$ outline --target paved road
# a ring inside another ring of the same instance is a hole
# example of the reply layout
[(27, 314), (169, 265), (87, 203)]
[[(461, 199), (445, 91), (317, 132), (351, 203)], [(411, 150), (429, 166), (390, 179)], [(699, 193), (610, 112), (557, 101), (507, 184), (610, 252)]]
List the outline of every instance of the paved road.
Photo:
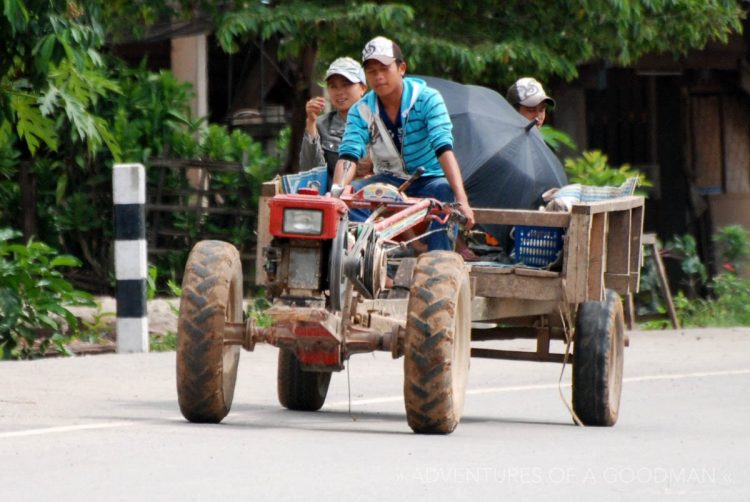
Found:
[(326, 406), (318, 414), (281, 410), (275, 396), (275, 349), (262, 347), (242, 355), (234, 409), (221, 425), (191, 425), (181, 419), (176, 403), (173, 354), (113, 355), (0, 364), (0, 501), (41, 500), (254, 500), (603, 500), (750, 500), (750, 399), (750, 329), (631, 332), (631, 345), (626, 351), (624, 390), (620, 421), (613, 429), (574, 427), (558, 392), (559, 365), (473, 359), (464, 419), (455, 433), (445, 437), (413, 435), (406, 425), (401, 394), (401, 363), (383, 354), (356, 356), (350, 366), (352, 414), (348, 412), (347, 373), (335, 374)]

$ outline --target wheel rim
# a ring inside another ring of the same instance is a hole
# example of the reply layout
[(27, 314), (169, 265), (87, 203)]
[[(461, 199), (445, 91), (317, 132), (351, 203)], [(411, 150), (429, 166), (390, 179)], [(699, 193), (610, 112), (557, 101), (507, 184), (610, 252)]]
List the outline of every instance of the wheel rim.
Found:
[(465, 399), (465, 391), (467, 383), (467, 379), (469, 363), (471, 318), (467, 313), (469, 311), (468, 304), (468, 298), (464, 291), (463, 287), (459, 286), (459, 290), (454, 319), (451, 370), (451, 381), (454, 413), (455, 411), (457, 421), (462, 415)]
[(347, 245), (348, 219), (342, 218), (339, 222), (339, 226), (337, 234), (332, 243), (329, 267), (329, 282), (330, 302), (332, 310), (339, 311), (343, 308), (344, 298), (343, 298), (346, 288), (346, 277), (343, 271), (343, 262)]
[(622, 385), (623, 353), (623, 343), (620, 342), (623, 338), (623, 321), (620, 308), (618, 309), (614, 317), (612, 331), (610, 334), (610, 361), (608, 374), (609, 404), (610, 409), (613, 416), (618, 416)]
[[(239, 345), (228, 345), (224, 344), (222, 350), (222, 388), (224, 396), (224, 401), (227, 407), (231, 406), (236, 379), (240, 349)], [(242, 321), (242, 296), (241, 291), (242, 285), (233, 280), (229, 286), (229, 292), (227, 300), (225, 322), (238, 323)]]

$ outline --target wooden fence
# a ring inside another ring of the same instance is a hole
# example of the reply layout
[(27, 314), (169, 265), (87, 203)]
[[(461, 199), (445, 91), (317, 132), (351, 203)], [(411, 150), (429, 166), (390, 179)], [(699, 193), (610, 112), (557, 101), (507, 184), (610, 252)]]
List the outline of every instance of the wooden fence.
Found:
[(253, 286), (255, 234), (258, 194), (252, 177), (247, 174), (240, 163), (207, 161), (159, 159), (150, 161), (148, 165), (147, 198), (146, 210), (148, 253), (150, 261), (166, 260), (180, 280), (188, 252), (196, 242), (206, 239), (217, 239), (231, 242), (240, 250), (246, 286)]

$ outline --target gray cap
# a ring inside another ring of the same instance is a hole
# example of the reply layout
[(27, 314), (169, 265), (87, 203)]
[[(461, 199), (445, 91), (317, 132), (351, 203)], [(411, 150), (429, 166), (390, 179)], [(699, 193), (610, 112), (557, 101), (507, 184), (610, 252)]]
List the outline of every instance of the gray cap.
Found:
[(517, 80), (514, 84), (509, 87), (506, 96), (507, 101), (514, 106), (521, 105), (529, 107), (535, 107), (541, 103), (546, 102), (554, 108), (556, 102), (546, 94), (540, 82), (533, 78), (525, 77)]
[(341, 57), (332, 62), (325, 74), (325, 80), (326, 80), (333, 75), (340, 75), (344, 77), (352, 83), (360, 83), (364, 84), (366, 82), (364, 72), (362, 66), (354, 59), (347, 57)]

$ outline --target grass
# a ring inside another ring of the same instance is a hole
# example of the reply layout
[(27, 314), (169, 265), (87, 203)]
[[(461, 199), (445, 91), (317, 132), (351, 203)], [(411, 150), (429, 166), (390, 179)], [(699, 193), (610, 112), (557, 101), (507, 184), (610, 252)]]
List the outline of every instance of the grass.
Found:
[[(270, 317), (265, 314), (265, 310), (270, 306), (269, 301), (262, 297), (248, 299), (245, 314), (246, 317), (255, 319), (257, 325), (261, 327), (266, 327), (270, 326)], [(164, 334), (151, 334), (149, 338), (149, 350), (152, 352), (162, 352), (175, 351), (177, 342), (177, 333), (173, 332), (168, 332)], [(169, 305), (172, 311), (176, 316), (179, 313), (177, 307)]]
[(168, 332), (164, 334), (151, 334), (149, 338), (149, 352), (168, 352), (176, 350), (177, 338), (177, 334), (174, 332)]

